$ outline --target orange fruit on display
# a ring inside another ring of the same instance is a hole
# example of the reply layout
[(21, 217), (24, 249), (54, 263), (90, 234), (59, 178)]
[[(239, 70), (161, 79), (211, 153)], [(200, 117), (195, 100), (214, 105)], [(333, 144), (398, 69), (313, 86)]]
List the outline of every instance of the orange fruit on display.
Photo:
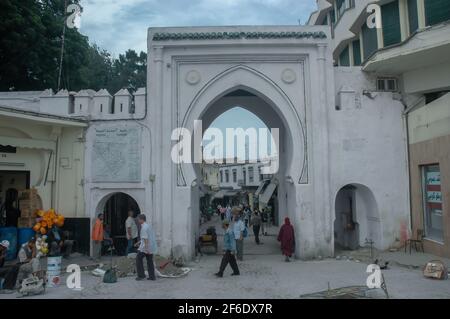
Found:
[(43, 235), (47, 233), (47, 232), (46, 228), (42, 227), (40, 230), (40, 233)]

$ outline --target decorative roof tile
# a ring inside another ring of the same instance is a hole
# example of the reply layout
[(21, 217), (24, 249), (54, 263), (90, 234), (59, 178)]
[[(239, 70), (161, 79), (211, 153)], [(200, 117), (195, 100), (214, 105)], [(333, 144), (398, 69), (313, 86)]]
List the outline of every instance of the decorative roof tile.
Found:
[(153, 41), (183, 40), (206, 40), (229, 39), (277, 39), (290, 38), (301, 39), (305, 38), (324, 39), (328, 36), (322, 31), (318, 32), (206, 32), (184, 33), (155, 33), (153, 36)]

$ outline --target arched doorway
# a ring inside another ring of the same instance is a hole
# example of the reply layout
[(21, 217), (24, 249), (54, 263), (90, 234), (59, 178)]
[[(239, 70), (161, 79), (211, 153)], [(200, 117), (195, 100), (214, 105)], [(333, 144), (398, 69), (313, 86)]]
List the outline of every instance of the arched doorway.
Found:
[(104, 215), (104, 220), (105, 228), (113, 239), (116, 246), (117, 253), (120, 255), (124, 254), (124, 250), (126, 247), (126, 237), (125, 222), (128, 216), (128, 211), (133, 210), (135, 218), (141, 211), (139, 205), (133, 197), (123, 192), (116, 192), (118, 193), (113, 193), (106, 196), (99, 202), (97, 212), (102, 212)]
[(366, 245), (373, 241), (373, 246), (377, 248), (382, 247), (381, 238), (381, 226), (377, 203), (372, 192), (368, 187), (358, 184), (348, 184), (340, 189), (336, 195), (335, 206), (334, 236), (335, 250), (346, 249), (355, 250)]
[[(249, 204), (249, 200), (255, 201), (258, 208), (267, 211), (266, 233), (271, 225), (278, 225), (289, 213), (288, 207), (289, 203), (288, 190), (291, 186), (285, 179), (287, 168), (290, 164), (293, 149), (292, 140), (286, 127), (286, 122), (274, 104), (266, 97), (257, 91), (248, 87), (238, 86), (224, 92), (218, 97), (214, 99), (203, 111), (199, 118), (202, 122), (202, 137), (216, 120), (226, 113), (238, 108), (243, 109), (242, 116), (252, 115), (260, 120), (262, 126), (272, 132), (275, 128), (278, 132), (275, 139), (270, 133), (266, 136), (257, 135), (257, 139), (267, 138), (273, 142), (272, 148), (261, 150), (255, 145), (245, 145), (244, 159), (239, 152), (236, 138), (235, 145), (231, 163), (223, 163), (221, 167), (225, 167), (224, 179), (228, 179), (227, 185), (230, 189), (224, 189), (223, 204)], [(191, 203), (199, 203), (201, 198), (204, 194), (204, 188), (202, 184), (202, 165), (194, 162), (195, 178), (199, 187), (193, 187)], [(258, 160), (265, 160), (260, 158), (261, 154), (276, 161), (279, 167), (274, 174), (260, 174)], [(260, 127), (252, 127), (259, 125), (236, 120), (226, 128), (242, 128), (245, 133), (247, 129), (254, 129), (257, 134)], [(200, 234), (199, 225), (200, 217), (193, 214), (193, 235)], [(222, 158), (229, 160), (229, 156), (225, 147)], [(248, 193), (255, 194), (261, 184), (261, 191), (255, 196), (249, 196)], [(201, 211), (205, 208), (200, 206), (192, 212)], [(257, 154), (250, 154), (253, 146)], [(235, 193), (231, 198), (227, 198), (231, 193)], [(278, 252), (276, 247), (270, 252)], [(237, 160), (246, 161), (244, 165)], [(222, 138), (227, 139), (224, 131)], [(284, 198), (283, 202), (277, 199)], [(197, 141), (193, 141), (195, 147)], [(276, 231), (275, 227), (272, 232)]]

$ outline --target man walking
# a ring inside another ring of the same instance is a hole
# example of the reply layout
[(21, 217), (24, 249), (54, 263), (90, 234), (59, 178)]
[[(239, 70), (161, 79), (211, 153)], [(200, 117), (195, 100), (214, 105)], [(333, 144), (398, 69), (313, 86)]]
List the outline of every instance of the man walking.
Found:
[(237, 208), (233, 208), (234, 221), (233, 226), (233, 230), (235, 238), (236, 244), (236, 252), (237, 258), (240, 262), (241, 261), (243, 260), (244, 238), (245, 225), (240, 216), (240, 209), (236, 207)]
[(140, 281), (145, 279), (145, 274), (143, 260), (145, 256), (147, 262), (148, 276), (148, 280), (156, 280), (156, 279), (153, 261), (153, 255), (157, 253), (157, 245), (155, 235), (150, 225), (146, 221), (146, 217), (143, 213), (138, 216), (138, 221), (141, 226), (140, 237), (140, 242), (136, 259), (137, 276), (136, 280)]
[(93, 247), (93, 259), (97, 261), (99, 261), (101, 257), (101, 253), (102, 243), (104, 238), (103, 213), (99, 213), (94, 225), (92, 233)]
[(215, 274), (218, 277), (222, 278), (225, 269), (229, 263), (233, 271), (232, 275), (236, 276), (240, 274), (237, 263), (235, 257), (236, 245), (233, 230), (229, 227), (229, 223), (228, 219), (223, 221), (224, 237), (224, 241), (223, 250), (224, 254), (221, 263), (220, 267), (219, 272)]
[(259, 215), (257, 210), (256, 209), (250, 221), (250, 225), (254, 226), (253, 227), (253, 232), (255, 237), (255, 241), (258, 246), (260, 244), (259, 235), (261, 224), (261, 218)]
[(133, 248), (137, 240), (138, 236), (138, 228), (136, 222), (135, 223), (134, 213), (131, 209), (128, 212), (128, 217), (125, 222), (125, 226), (127, 239), (127, 246), (126, 255), (131, 254), (129, 253), (133, 252)]

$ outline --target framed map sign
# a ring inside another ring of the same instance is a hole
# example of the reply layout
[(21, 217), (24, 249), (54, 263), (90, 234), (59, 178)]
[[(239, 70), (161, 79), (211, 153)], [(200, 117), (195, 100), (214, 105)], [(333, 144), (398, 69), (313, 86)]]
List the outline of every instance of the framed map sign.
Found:
[(141, 182), (141, 128), (119, 127), (116, 128), (95, 128), (95, 137), (93, 147), (92, 170), (92, 176), (93, 182)]

